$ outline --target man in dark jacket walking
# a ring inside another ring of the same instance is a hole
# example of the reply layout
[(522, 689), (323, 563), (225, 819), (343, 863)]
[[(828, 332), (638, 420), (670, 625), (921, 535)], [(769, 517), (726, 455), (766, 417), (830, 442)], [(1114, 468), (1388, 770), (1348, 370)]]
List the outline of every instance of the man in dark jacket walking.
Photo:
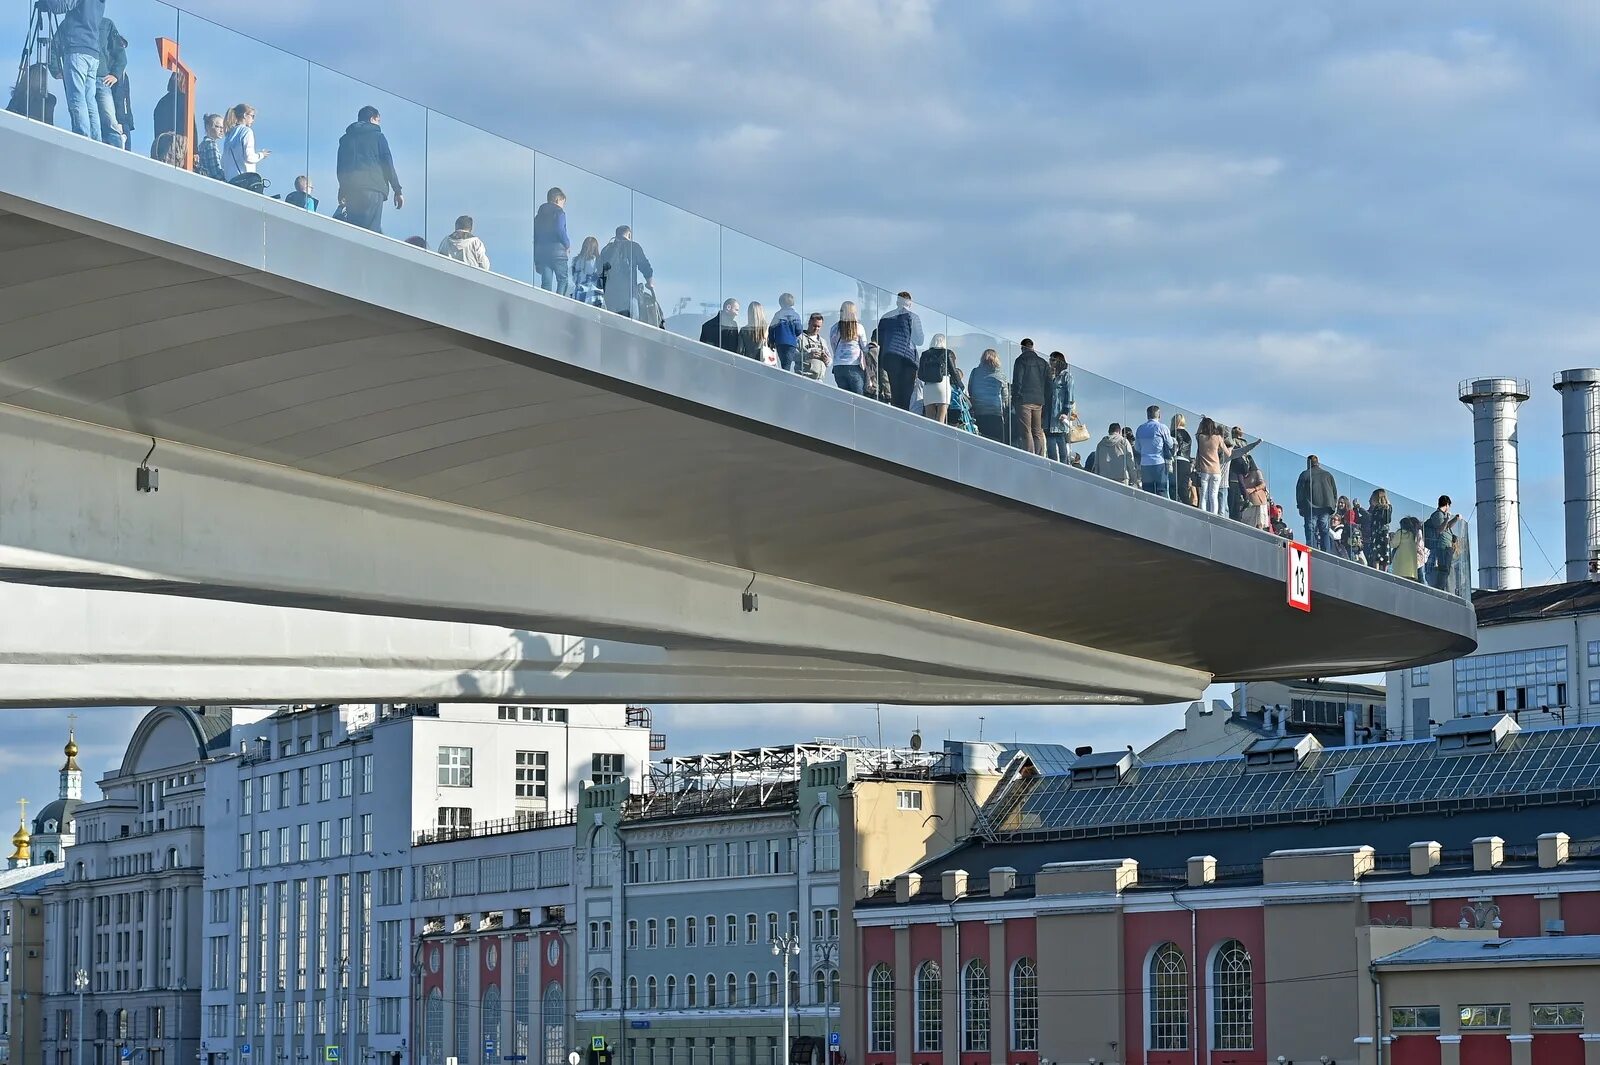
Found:
[(102, 140), (99, 109), (96, 99), (96, 86), (100, 77), (101, 33), (106, 0), (37, 0), (36, 10), (62, 16), (54, 46), (63, 56), (63, 76), (67, 106), (73, 132), (97, 140)]
[(912, 310), (912, 296), (907, 290), (897, 294), (897, 308), (880, 318), (875, 337), (880, 349), (880, 365), (888, 375), (893, 406), (909, 411), (914, 396), (917, 370), (924, 339), (920, 318)]
[(1053, 374), (1047, 361), (1035, 348), (1032, 339), (1024, 339), (1021, 343), (1021, 351), (1014, 363), (1011, 387), (1011, 393), (1021, 440), (1021, 446), (1033, 454), (1046, 455), (1047, 443), (1043, 423), (1043, 411), (1051, 396)]
[(381, 234), (382, 212), (391, 190), (395, 209), (403, 208), (404, 198), (387, 140), (380, 128), (381, 116), (377, 108), (369, 105), (360, 109), (356, 123), (351, 124), (338, 142), (337, 175), (344, 221)]
[(1298, 478), (1296, 489), (1297, 508), (1304, 521), (1305, 539), (1309, 546), (1332, 552), (1333, 546), (1330, 519), (1339, 499), (1334, 478), (1321, 464), (1316, 454), (1307, 458), (1307, 467)]
[(725, 300), (719, 313), (703, 323), (700, 335), (701, 342), (735, 354), (741, 354), (739, 317), (740, 307), (738, 300), (731, 298)]
[(534, 255), (539, 287), (563, 295), (570, 295), (570, 240), (565, 209), (566, 197), (562, 188), (553, 187), (548, 190), (546, 202), (539, 207), (534, 217)]

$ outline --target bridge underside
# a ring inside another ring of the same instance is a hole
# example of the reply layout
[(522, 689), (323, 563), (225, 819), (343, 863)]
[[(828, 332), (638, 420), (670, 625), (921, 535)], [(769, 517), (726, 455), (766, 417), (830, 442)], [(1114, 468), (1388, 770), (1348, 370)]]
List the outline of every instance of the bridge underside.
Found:
[[(980, 440), (327, 220), (0, 115), (0, 578), (582, 635), (594, 639), (837, 670), (832, 698), (878, 699), (889, 678), (922, 677), (925, 687), (902, 701), (1030, 702), (1169, 701), (1195, 697), (1208, 681), (1362, 672), (1461, 654), (1473, 647), (1471, 608), (1428, 589), (1332, 559), (1318, 558), (1311, 616), (1284, 607), (1282, 544), (1253, 530)], [(135, 494), (132, 470), (155, 438), (160, 493)], [(755, 613), (741, 606), (747, 586), (760, 597)]]

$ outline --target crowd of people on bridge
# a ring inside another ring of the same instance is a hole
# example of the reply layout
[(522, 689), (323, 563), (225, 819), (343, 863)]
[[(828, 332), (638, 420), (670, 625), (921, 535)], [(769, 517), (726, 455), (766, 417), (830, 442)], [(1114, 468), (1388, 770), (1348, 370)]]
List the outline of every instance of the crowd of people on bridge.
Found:
[[(926, 418), (1292, 540), (1292, 531), (1253, 453), (1261, 443), (1236, 426), (1202, 416), (1192, 431), (1185, 416), (1150, 405), (1137, 426), (1111, 421), (1097, 442), (1080, 412), (1075, 376), (1063, 351), (1042, 352), (1024, 338), (1008, 370), (997, 347), (984, 347), (968, 373), (949, 335), (926, 335), (910, 291), (900, 291), (876, 321), (865, 320), (857, 301), (845, 300), (831, 316), (818, 309), (803, 314), (793, 293), (781, 292), (771, 313), (761, 301), (727, 298), (698, 331), (702, 343)], [(35, 0), (38, 13), (60, 16), (43, 62), (23, 61), (8, 110), (53, 124), (56, 100), (48, 88), (51, 77), (63, 81), (72, 131), (129, 150), (134, 127), (127, 73), (127, 42), (105, 10), (106, 0)], [(1406, 515), (1394, 526), (1394, 508), (1382, 487), (1363, 500), (1339, 493), (1334, 477), (1313, 454), (1293, 487), (1305, 543), (1352, 561), (1451, 591), (1461, 535), (1447, 496), (1426, 521)], [(668, 326), (655, 291), (655, 267), (628, 224), (617, 225), (605, 245), (593, 234), (574, 242), (563, 188), (550, 187), (532, 219), (533, 282), (542, 289), (658, 327)], [(268, 190), (259, 168), (272, 151), (256, 142), (256, 107), (240, 101), (184, 129), (191, 108), (181, 76), (173, 74), (153, 113), (152, 158), (259, 194)], [(406, 200), (378, 107), (364, 106), (338, 139), (336, 219), (381, 234), (387, 205), (402, 210)], [(405, 242), (483, 271), (491, 270), (490, 250), (471, 215), (462, 214), (435, 247), (420, 235)], [(311, 176), (298, 175), (284, 202), (313, 213), (320, 209)]]

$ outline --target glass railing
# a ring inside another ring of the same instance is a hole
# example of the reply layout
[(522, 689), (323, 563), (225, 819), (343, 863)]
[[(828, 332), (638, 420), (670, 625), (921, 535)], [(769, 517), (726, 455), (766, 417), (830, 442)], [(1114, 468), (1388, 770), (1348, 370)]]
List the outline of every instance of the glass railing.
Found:
[[(123, 146), (134, 153), (201, 169), (220, 155), (228, 171), (253, 170), (267, 183), (263, 195), (288, 201), (298, 191), (312, 198), (307, 207), (339, 226), (339, 142), (364, 108), (376, 108), (403, 194), (402, 204), (384, 200), (380, 232), (433, 251), (448, 250), (460, 216), (468, 216), (494, 273), (533, 286), (541, 286), (642, 318), (696, 341), (727, 299), (740, 302), (739, 326), (750, 324), (751, 304), (760, 303), (769, 318), (779, 310), (781, 294), (790, 293), (803, 320), (819, 311), (825, 336), (840, 319), (842, 303), (853, 302), (869, 334), (882, 315), (896, 308), (896, 294), (552, 157), (154, 0), (114, 0), (106, 8), (127, 48), (123, 84), (106, 94), (106, 105), (127, 129)], [(1074, 366), (1077, 411), (1092, 435), (1071, 447), (1070, 465), (1089, 465), (1109, 423), (1137, 426), (1154, 403), (1170, 426), (1179, 414), (1193, 435), (1201, 424), (1200, 412)], [(0, 27), (0, 53), (24, 55), (10, 109), (66, 129), (73, 126), (66, 84), (48, 73), (48, 51), (23, 24)], [(1020, 346), (995, 332), (921, 305), (915, 307), (926, 344), (942, 333), (963, 374), (971, 374), (987, 349), (995, 350), (1007, 381)], [(1414, 526), (1417, 543), (1434, 506), (1392, 492), (1387, 551), (1380, 531), (1365, 523), (1359, 560), (1410, 577), (1417, 553), (1406, 548)], [(1296, 483), (1306, 468), (1306, 456), (1261, 440), (1249, 454), (1271, 498), (1283, 504), (1278, 533), (1305, 542), (1308, 536), (1295, 505)], [(1453, 543), (1420, 569), (1426, 583), (1462, 595), (1470, 594), (1472, 567), (1466, 522), (1457, 518), (1434, 545)], [(187, 100), (173, 94), (158, 39), (174, 42), (177, 61), (194, 75), (195, 144), (181, 137)], [(563, 192), (568, 245), (555, 251), (535, 244), (536, 216), (553, 188)], [(257, 162), (252, 163), (241, 133), (208, 154), (206, 115), (224, 115), (250, 113)], [(1270, 529), (1269, 508), (1249, 508), (1236, 480), (1223, 495), (1223, 513)], [(1379, 484), (1331, 469), (1338, 493), (1366, 508)], [(587, 249), (613, 265), (599, 294), (581, 257)], [(1004, 440), (1023, 439), (1010, 418), (985, 421), (985, 427)], [(631, 232), (636, 249), (607, 248), (619, 232)], [(1334, 552), (1350, 557), (1349, 539), (1338, 528)], [(832, 374), (824, 373), (818, 387), (835, 387)], [(950, 431), (978, 431), (971, 423)], [(1187, 490), (1170, 493), (1187, 503)]]

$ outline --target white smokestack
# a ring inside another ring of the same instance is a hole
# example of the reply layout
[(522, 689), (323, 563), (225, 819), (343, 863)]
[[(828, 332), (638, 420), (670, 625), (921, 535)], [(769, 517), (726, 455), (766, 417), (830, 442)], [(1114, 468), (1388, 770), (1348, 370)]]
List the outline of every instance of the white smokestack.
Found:
[(1566, 553), (1566, 581), (1580, 581), (1590, 578), (1595, 549), (1600, 546), (1600, 369), (1571, 369), (1556, 373), (1552, 385), (1561, 395), (1562, 410)]
[(1479, 563), (1479, 588), (1487, 590), (1517, 589), (1522, 586), (1517, 418), (1518, 406), (1529, 398), (1530, 383), (1524, 379), (1486, 378), (1461, 382), (1458, 398), (1473, 409), (1477, 524), (1477, 551)]

